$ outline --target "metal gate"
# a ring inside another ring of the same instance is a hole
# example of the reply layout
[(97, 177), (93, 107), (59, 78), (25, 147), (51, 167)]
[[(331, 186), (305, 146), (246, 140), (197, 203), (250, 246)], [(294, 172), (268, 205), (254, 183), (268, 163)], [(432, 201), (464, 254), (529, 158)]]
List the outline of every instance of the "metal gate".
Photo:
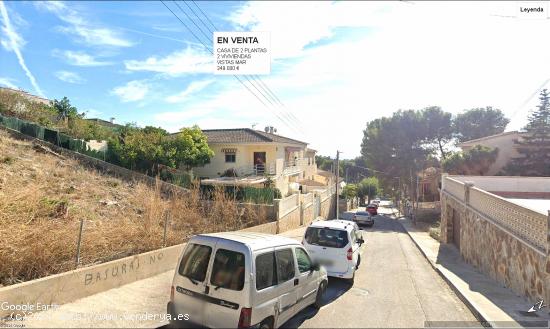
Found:
[(315, 219), (320, 216), (321, 205), (320, 196), (316, 195), (315, 194), (313, 202), (314, 212), (314, 219)]

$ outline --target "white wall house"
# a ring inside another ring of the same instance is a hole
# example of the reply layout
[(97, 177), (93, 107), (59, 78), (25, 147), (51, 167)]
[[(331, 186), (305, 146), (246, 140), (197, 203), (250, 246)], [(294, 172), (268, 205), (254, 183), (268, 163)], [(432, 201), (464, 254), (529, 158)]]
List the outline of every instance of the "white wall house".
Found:
[[(201, 167), (193, 168), (194, 175), (201, 179), (201, 184), (208, 185), (222, 185), (261, 186), (270, 178), (283, 195), (289, 193), (289, 184), (305, 178), (313, 178), (316, 172), (315, 151), (307, 148), (307, 143), (278, 135), (269, 130), (267, 132), (245, 128), (225, 129), (203, 130), (203, 133), (207, 136), (208, 144), (215, 154), (211, 159), (209, 163)], [(235, 171), (237, 177), (221, 177), (226, 171), (231, 169)]]

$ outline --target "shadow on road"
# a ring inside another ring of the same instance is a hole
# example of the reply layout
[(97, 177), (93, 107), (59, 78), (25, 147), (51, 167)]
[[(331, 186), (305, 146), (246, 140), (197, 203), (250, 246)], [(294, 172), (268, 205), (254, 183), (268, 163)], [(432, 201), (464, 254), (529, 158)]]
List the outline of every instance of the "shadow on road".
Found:
[[(342, 279), (334, 278), (330, 277), (327, 289), (323, 297), (322, 307), (330, 304), (335, 301), (351, 288), (352, 288), (352, 284)], [(313, 317), (318, 313), (318, 309), (312, 306), (308, 306), (293, 317), (281, 326), (281, 328), (297, 328), (301, 326), (303, 322)]]

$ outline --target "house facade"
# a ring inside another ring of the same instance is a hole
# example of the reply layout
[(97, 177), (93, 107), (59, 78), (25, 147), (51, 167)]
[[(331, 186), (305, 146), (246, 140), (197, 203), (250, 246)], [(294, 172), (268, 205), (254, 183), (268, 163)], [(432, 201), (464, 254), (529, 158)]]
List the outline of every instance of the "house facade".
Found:
[(315, 150), (307, 149), (307, 143), (278, 135), (268, 129), (262, 131), (246, 128), (239, 128), (235, 129), (224, 129), (202, 130), (207, 137), (209, 146), (215, 154), (205, 166), (193, 168), (194, 175), (201, 179), (201, 185), (232, 185), (261, 187), (270, 179), (284, 196), (292, 191), (293, 183), (297, 184), (301, 179), (312, 179), (316, 173)]
[(467, 141), (457, 145), (464, 151), (470, 150), (472, 148), (477, 145), (480, 145), (499, 150), (495, 161), (484, 175), (498, 175), (509, 162), (513, 158), (519, 157), (519, 153), (517, 151), (516, 141), (522, 137), (523, 133), (516, 131), (512, 131)]

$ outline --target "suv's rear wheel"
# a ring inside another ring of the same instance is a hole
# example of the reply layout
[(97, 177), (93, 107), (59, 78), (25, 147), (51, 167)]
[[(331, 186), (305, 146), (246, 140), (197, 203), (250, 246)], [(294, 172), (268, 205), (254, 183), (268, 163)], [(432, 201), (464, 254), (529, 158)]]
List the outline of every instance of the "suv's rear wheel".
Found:
[(316, 297), (314, 305), (314, 307), (318, 309), (321, 308), (322, 304), (322, 298), (325, 292), (327, 283), (325, 282), (327, 281), (322, 281), (319, 286)]

